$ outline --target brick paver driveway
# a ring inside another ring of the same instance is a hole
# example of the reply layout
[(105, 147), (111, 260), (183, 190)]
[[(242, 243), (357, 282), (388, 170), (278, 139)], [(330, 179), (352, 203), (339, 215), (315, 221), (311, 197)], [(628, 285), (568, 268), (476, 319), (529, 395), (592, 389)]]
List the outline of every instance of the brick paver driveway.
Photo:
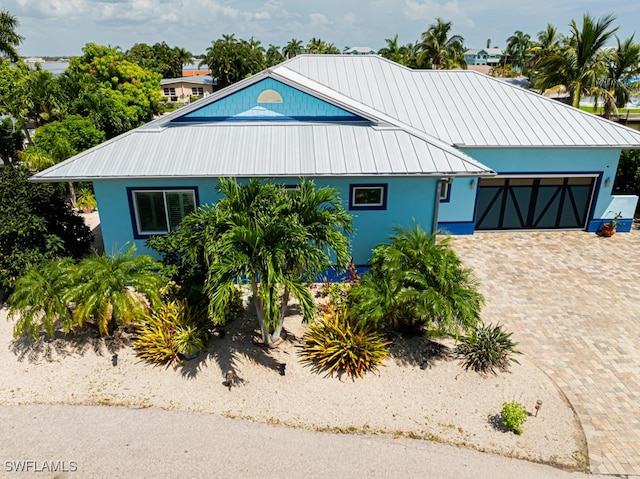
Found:
[(473, 268), (487, 300), (483, 313), (485, 322), (502, 322), (512, 331), (523, 352), (551, 377), (564, 392), (580, 417), (588, 443), (590, 464), (592, 473), (640, 475), (640, 231), (636, 230), (629, 234), (617, 234), (609, 239), (585, 232), (531, 232), (487, 233), (456, 237), (453, 245), (465, 264)]

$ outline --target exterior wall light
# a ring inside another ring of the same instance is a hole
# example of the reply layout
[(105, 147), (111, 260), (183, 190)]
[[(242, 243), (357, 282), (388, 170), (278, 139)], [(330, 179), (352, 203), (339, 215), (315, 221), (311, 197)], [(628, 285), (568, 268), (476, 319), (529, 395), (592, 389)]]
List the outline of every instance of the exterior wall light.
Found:
[(610, 179), (609, 177), (605, 179), (604, 184), (605, 187), (609, 187), (610, 185)]
[(474, 189), (476, 184), (476, 180), (475, 179), (471, 179), (469, 185), (470, 189)]

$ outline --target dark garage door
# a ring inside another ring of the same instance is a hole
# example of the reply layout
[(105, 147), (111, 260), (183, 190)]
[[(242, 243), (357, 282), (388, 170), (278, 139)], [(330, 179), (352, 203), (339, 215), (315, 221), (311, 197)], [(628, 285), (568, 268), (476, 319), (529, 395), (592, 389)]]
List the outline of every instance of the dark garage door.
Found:
[(476, 230), (550, 229), (583, 229), (586, 224), (595, 181), (595, 177), (559, 177), (537, 178), (512, 177), (510, 178), (484, 178), (479, 181), (478, 201), (476, 217)]

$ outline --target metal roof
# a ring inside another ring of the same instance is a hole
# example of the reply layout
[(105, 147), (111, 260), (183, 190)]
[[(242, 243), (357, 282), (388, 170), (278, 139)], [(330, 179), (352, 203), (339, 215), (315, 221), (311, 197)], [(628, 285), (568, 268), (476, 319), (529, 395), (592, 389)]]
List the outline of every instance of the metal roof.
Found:
[[(470, 71), (411, 70), (376, 55), (301, 55), (239, 82), (138, 128), (106, 142), (35, 175), (34, 181), (93, 180), (115, 178), (143, 178), (229, 176), (256, 177), (294, 176), (452, 175), (481, 176), (494, 174), (491, 170), (462, 152), (460, 148), (577, 147), (640, 148), (640, 133), (623, 126), (481, 74)], [(243, 89), (266, 78), (272, 78), (353, 113), (366, 120), (357, 124), (306, 122), (251, 121), (232, 123), (221, 122), (172, 124), (172, 120)]]
[(35, 175), (34, 181), (54, 181), (95, 180), (131, 178), (184, 178), (230, 176), (237, 177), (290, 177), (406, 175), (473, 176), (492, 174), (491, 170), (454, 148), (443, 148), (401, 129), (368, 124), (302, 123), (219, 123), (182, 125), (153, 129), (137, 128)]
[(319, 84), (327, 89), (362, 104), (449, 144), (467, 147), (593, 147), (640, 148), (640, 132), (523, 89), (513, 86), (477, 72), (465, 70), (412, 70), (378, 56), (301, 55), (285, 62), (274, 68), (274, 72), (285, 78), (291, 78), (314, 89)]
[(189, 83), (205, 85), (217, 85), (217, 79), (213, 79), (211, 75), (197, 75), (193, 76), (174, 78), (164, 78), (160, 80), (161, 87), (162, 86), (175, 83)]

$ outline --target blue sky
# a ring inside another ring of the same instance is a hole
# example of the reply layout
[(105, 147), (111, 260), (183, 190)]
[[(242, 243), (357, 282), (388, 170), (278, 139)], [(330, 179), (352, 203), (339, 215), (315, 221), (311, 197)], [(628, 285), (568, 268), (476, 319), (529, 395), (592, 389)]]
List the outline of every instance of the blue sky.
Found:
[(467, 48), (482, 48), (490, 38), (493, 46), (505, 47), (506, 39), (517, 29), (534, 36), (549, 23), (566, 33), (571, 19), (580, 21), (584, 12), (596, 17), (609, 13), (616, 14), (619, 37), (628, 38), (640, 25), (640, 2), (628, 0), (539, 0), (528, 2), (508, 0), (327, 0), (319, 1), (295, 0), (0, 0), (0, 8), (18, 17), (21, 24), (18, 32), (26, 38), (19, 51), (23, 56), (78, 55), (84, 44), (91, 42), (128, 49), (135, 43), (153, 43), (165, 41), (171, 46), (185, 47), (195, 54), (203, 53), (213, 40), (225, 33), (234, 33), (237, 38), (256, 37), (265, 47), (272, 43), (283, 47), (291, 38), (301, 39), (305, 45), (312, 36), (334, 43), (341, 49), (348, 46), (368, 46), (377, 50), (385, 45), (385, 38), (392, 38), (397, 32), (401, 43), (413, 42), (439, 17), (453, 23), (453, 33), (463, 35)]

